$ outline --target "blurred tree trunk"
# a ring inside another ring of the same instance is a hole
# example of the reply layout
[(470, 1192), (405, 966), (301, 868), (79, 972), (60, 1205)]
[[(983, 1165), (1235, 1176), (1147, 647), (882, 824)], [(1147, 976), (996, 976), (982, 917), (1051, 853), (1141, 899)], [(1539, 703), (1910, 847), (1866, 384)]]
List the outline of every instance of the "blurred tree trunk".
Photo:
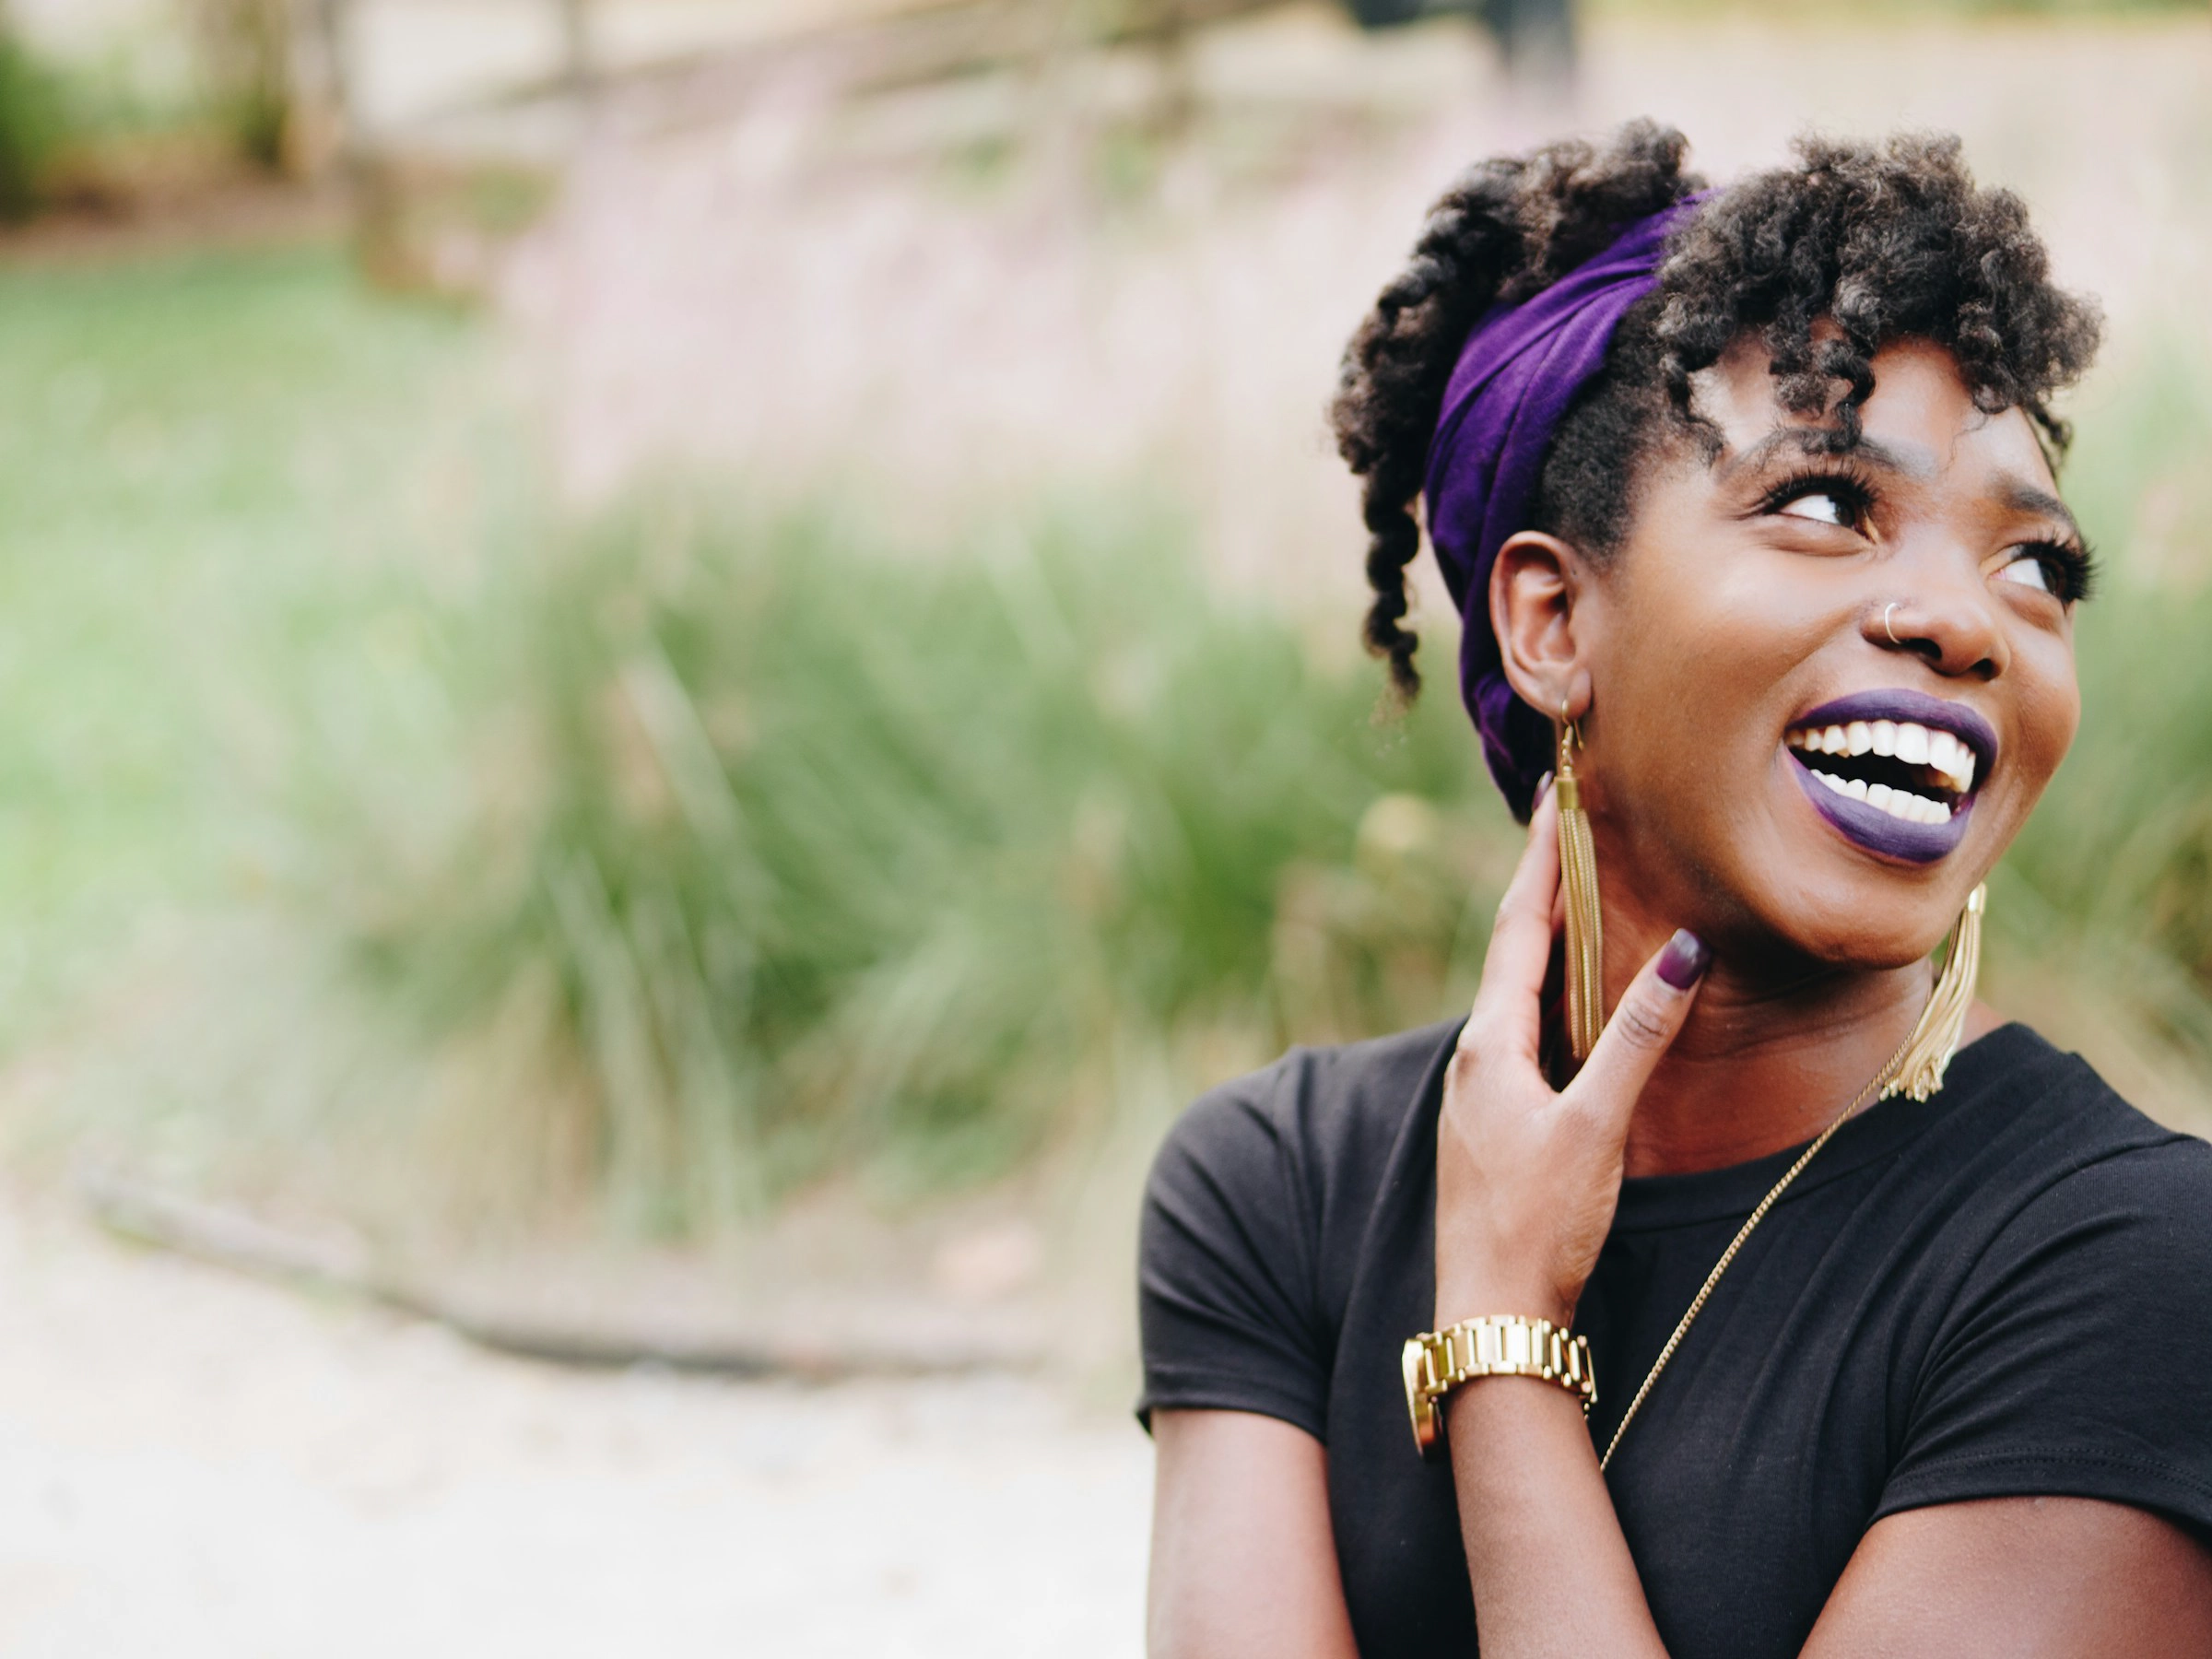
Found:
[(595, 72), (588, 0), (554, 0), (559, 12), (563, 49), (563, 76), (571, 91), (580, 97), (592, 90)]
[(192, 0), (190, 17), (209, 101), (225, 135), (241, 157), (271, 171), (286, 169), (295, 105), (293, 33), (290, 0)]
[(1190, 9), (1186, 0), (1141, 0), (1132, 18), (1138, 38), (1149, 41), (1157, 66), (1158, 90), (1154, 116), (1154, 127), (1162, 137), (1173, 140), (1185, 136), (1193, 123), (1197, 104), (1194, 69), (1191, 60)]
[(287, 161), (290, 171), (307, 177), (320, 174), (335, 164), (351, 175), (362, 152), (354, 103), (357, 77), (354, 72), (350, 0), (297, 0), (304, 15), (294, 40), (291, 59), (293, 95)]
[(1572, 78), (1576, 54), (1576, 32), (1571, 0), (1482, 0), (1479, 16), (1500, 42), (1509, 71), (1518, 79), (1540, 86), (1563, 88)]
[(16, 222), (30, 218), (47, 204), (50, 169), (66, 134), (66, 114), (60, 88), (48, 69), (19, 38), (6, 1), (0, 0), (0, 221)]

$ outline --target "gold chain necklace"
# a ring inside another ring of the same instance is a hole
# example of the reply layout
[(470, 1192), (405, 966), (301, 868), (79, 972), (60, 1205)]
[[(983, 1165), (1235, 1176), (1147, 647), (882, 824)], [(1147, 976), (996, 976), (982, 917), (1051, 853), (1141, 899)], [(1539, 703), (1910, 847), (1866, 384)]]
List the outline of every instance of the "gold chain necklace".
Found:
[(1841, 1126), (1896, 1076), (1908, 1053), (1922, 1037), (1917, 1026), (1876, 1076), (1799, 1156), (1754, 1208), (1712, 1269), (1633, 1396), (1600, 1460), (1601, 1473), (1607, 1468), (1632, 1421), (1719, 1282), (1750, 1235), (1794, 1181)]

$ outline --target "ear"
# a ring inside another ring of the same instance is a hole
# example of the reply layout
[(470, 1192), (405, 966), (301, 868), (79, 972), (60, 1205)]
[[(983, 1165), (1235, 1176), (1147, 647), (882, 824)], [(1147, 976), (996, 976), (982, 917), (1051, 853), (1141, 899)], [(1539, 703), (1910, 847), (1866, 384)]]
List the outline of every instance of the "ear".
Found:
[(1505, 675), (1518, 697), (1548, 717), (1557, 718), (1564, 702), (1568, 715), (1580, 719), (1591, 702), (1591, 677), (1575, 637), (1575, 606), (1588, 575), (1583, 560), (1571, 545), (1543, 532), (1524, 531), (1512, 535), (1500, 549), (1490, 574), (1488, 599), (1492, 628), (1500, 644)]

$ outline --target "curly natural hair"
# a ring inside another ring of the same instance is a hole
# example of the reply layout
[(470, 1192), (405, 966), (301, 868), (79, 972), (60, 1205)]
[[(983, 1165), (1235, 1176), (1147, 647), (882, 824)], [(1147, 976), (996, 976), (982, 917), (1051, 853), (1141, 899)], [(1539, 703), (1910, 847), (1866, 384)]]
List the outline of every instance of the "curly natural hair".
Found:
[[(1855, 444), (1878, 348), (1901, 337), (1928, 339), (1951, 353), (1981, 409), (2022, 408), (2037, 424), (2055, 463), (2070, 438), (2047, 399), (2082, 374), (2096, 351), (2101, 323), (2094, 304), (2051, 284), (2046, 252), (2017, 195), (1974, 185), (1955, 136), (1907, 135), (1876, 144), (1808, 137), (1796, 145), (1797, 164), (1758, 173), (1708, 198), (1675, 229), (1656, 288), (1624, 316), (1605, 360), (1563, 419), (1541, 475), (1531, 522), (1602, 561), (1626, 535), (1643, 464), (1670, 437), (1699, 434), (1712, 454), (1719, 440), (1692, 412), (1690, 380), (1751, 331), (1764, 344), (1784, 407), (1829, 419), (1837, 449)], [(1465, 339), (1489, 306), (1524, 300), (1609, 244), (1625, 227), (1705, 188), (1683, 165), (1688, 144), (1675, 129), (1637, 121), (1599, 147), (1575, 140), (1477, 164), (1431, 208), (1407, 267), (1384, 288), (1347, 347), (1331, 415), (1340, 453), (1362, 480), (1371, 602), (1363, 634), (1403, 699), (1419, 689), (1405, 572), (1421, 541), (1414, 513), (1442, 398)]]

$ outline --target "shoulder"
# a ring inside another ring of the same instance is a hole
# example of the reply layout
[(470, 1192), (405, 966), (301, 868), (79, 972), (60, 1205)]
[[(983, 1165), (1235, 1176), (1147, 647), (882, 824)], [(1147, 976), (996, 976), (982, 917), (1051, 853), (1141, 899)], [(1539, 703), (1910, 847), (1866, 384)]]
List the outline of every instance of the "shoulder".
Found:
[[(2164, 1131), (2144, 1120), (2145, 1132), (2086, 1148), (2023, 1203), (1993, 1246), (1996, 1260), (2057, 1269), (2101, 1267), (2140, 1275), (2146, 1289), (2194, 1300), (2212, 1316), (2212, 1147), (2197, 1137)], [(2175, 1283), (2169, 1276), (2185, 1271), (2191, 1283)]]
[(1324, 1330), (1340, 1309), (1377, 1206), (1388, 1201), (1386, 1177), (1407, 1137), (1432, 1135), (1434, 1079), (1459, 1029), (1453, 1021), (1348, 1046), (1295, 1049), (1270, 1066), (1223, 1084), (1189, 1107), (1166, 1137), (1152, 1167), (1140, 1223), (1140, 1279), (1148, 1288), (1205, 1278), (1267, 1288), (1267, 1299)]
[(1154, 1165), (1153, 1187), (1197, 1176), (1213, 1185), (1237, 1185), (1260, 1171), (1294, 1172), (1306, 1182), (1336, 1186), (1370, 1172), (1377, 1176), (1391, 1149), (1422, 1104), (1423, 1085), (1455, 1037), (1460, 1022), (1452, 1021), (1344, 1046), (1295, 1047), (1272, 1065), (1218, 1086), (1187, 1108), (1167, 1135)]
[(1455, 1023), (1341, 1047), (1296, 1049), (1270, 1066), (1219, 1086), (1191, 1106), (1170, 1132), (1154, 1163), (1140, 1221), (1137, 1267), (1145, 1383), (1139, 1416), (1161, 1407), (1237, 1409), (1278, 1417), (1326, 1440), (1330, 1374), (1346, 1299), (1394, 1148), (1420, 1128), (1425, 1082), (1450, 1049)]
[(2059, 1051), (2028, 1028), (2016, 1025), (1991, 1033), (1993, 1082), (1979, 1108), (2001, 1124), (1985, 1143), (2018, 1196), (2017, 1220), (2025, 1225), (2087, 1208), (2195, 1226), (2212, 1240), (2212, 1143), (2159, 1124), (2127, 1101), (2081, 1055)]
[(2101, 1295), (2157, 1301), (2170, 1308), (2198, 1304), (2212, 1317), (2212, 1144), (2158, 1124), (2125, 1100), (2081, 1056), (2058, 1051), (2023, 1026), (1991, 1034), (1990, 1086), (1959, 1127), (1975, 1149), (1962, 1171), (1980, 1190), (1960, 1206), (1984, 1209), (1989, 1230), (1967, 1288), (1986, 1294), (2018, 1291), (2030, 1283), (2064, 1288), (2066, 1299)]
[(2000, 1046), (1968, 1067), (1978, 1094), (1943, 1138), (1946, 1230), (1921, 1235), (1917, 1256), (1947, 1288), (1913, 1380), (1907, 1429), (1879, 1512), (1997, 1496), (2084, 1496), (2165, 1512), (2212, 1528), (2212, 1144), (2159, 1125), (2124, 1101), (2088, 1065), (2015, 1026), (1983, 1040)]

